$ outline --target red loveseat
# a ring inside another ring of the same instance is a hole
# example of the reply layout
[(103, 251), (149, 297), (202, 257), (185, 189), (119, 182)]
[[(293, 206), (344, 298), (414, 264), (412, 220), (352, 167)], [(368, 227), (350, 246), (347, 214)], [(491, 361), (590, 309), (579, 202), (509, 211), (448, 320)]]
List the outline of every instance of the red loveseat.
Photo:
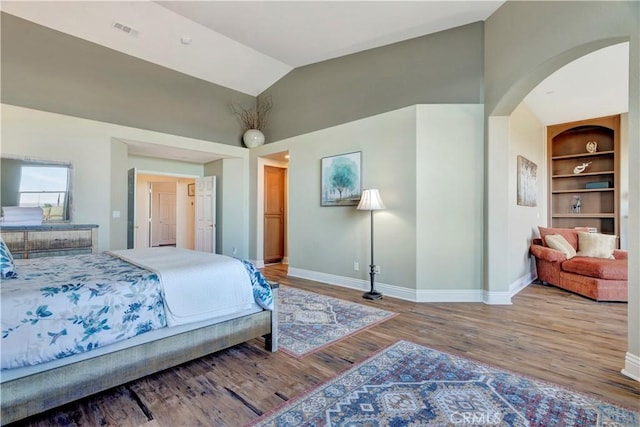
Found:
[(530, 248), (530, 252), (535, 258), (538, 278), (543, 282), (581, 295), (597, 301), (611, 301), (628, 302), (628, 280), (627, 251), (617, 249), (613, 251), (613, 259), (600, 258), (578, 255), (569, 259), (562, 251), (548, 247), (545, 241), (545, 236), (552, 234), (560, 234), (577, 252), (579, 248), (578, 232), (584, 231), (580, 229), (540, 228), (541, 238), (534, 239)]

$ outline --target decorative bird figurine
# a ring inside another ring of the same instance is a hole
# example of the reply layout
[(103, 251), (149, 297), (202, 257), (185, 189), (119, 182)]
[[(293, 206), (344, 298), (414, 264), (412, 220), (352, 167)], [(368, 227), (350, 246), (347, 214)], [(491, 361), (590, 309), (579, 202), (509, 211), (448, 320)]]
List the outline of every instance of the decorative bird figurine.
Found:
[(589, 163), (584, 163), (581, 165), (577, 166), (573, 169), (573, 173), (576, 174), (582, 173), (592, 162), (587, 162)]

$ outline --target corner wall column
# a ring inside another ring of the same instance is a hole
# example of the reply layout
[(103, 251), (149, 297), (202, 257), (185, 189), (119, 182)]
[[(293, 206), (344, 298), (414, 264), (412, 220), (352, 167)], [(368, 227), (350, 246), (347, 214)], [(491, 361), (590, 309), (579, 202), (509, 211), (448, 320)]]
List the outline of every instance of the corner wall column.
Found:
[(511, 304), (511, 298), (509, 287), (508, 266), (504, 260), (508, 259), (509, 246), (507, 221), (508, 223), (508, 170), (509, 117), (504, 115), (499, 117), (487, 117), (487, 138), (485, 178), (486, 209), (485, 238), (485, 279), (484, 302), (488, 304)]

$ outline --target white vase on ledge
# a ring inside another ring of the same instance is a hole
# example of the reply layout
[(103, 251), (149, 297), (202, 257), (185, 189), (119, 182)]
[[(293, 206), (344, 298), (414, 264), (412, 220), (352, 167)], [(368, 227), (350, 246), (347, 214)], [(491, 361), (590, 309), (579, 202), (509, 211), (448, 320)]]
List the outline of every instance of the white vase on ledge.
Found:
[(265, 142), (265, 137), (263, 133), (259, 130), (255, 129), (249, 129), (244, 132), (243, 137), (243, 141), (246, 147), (250, 148), (254, 148), (263, 145)]

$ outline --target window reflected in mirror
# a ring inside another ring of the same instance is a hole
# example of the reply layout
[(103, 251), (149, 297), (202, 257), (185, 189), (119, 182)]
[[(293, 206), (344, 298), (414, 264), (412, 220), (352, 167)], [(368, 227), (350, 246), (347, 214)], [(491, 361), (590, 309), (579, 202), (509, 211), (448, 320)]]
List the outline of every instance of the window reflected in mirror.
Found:
[(70, 163), (55, 162), (27, 159), (8, 158), (2, 157), (1, 162), (1, 199), (2, 207), (16, 206), (23, 207), (41, 207), (43, 212), (43, 222), (63, 222), (70, 221), (71, 191), (71, 174), (72, 168)]

